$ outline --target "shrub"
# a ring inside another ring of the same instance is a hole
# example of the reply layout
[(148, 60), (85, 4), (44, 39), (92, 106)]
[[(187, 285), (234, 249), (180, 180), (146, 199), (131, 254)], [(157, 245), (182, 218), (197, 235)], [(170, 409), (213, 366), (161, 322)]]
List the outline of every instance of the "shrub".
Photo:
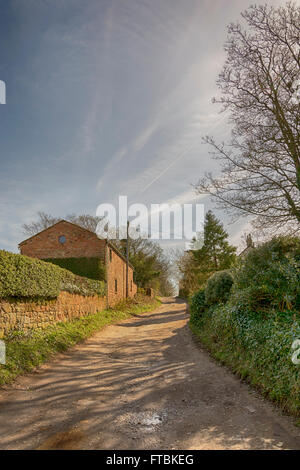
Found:
[(203, 313), (205, 310), (206, 306), (205, 295), (205, 289), (201, 289), (198, 291), (192, 296), (190, 304), (190, 321), (193, 323), (197, 324), (201, 318)]
[(205, 297), (207, 305), (213, 305), (213, 304), (226, 302), (228, 300), (233, 283), (233, 278), (231, 274), (227, 271), (221, 271), (215, 273), (207, 282), (205, 290)]
[(192, 296), (191, 301), (191, 312), (196, 313), (202, 313), (205, 309), (206, 305), (205, 298), (205, 291), (204, 289), (200, 289)]
[(250, 314), (254, 312), (257, 314), (258, 312), (262, 313), (264, 312), (269, 313), (270, 309), (269, 296), (263, 287), (259, 286), (251, 286), (244, 289), (238, 290), (234, 288), (230, 296), (229, 302), (234, 308), (236, 312), (246, 313), (248, 312)]
[[(300, 417), (300, 399), (299, 390), (300, 368), (291, 361), (293, 340), (300, 338), (300, 319), (299, 315), (300, 297), (300, 240), (289, 237), (276, 237), (269, 242), (252, 250), (235, 271), (233, 288), (231, 289), (232, 281), (224, 284), (227, 288), (223, 288), (224, 273), (217, 273), (209, 279), (205, 292), (206, 303), (210, 305), (203, 313), (199, 323), (199, 317), (191, 316), (190, 326), (217, 359), (228, 365), (242, 377), (247, 379), (283, 408)], [(223, 298), (226, 303), (216, 305)]]
[(56, 265), (64, 269), (70, 270), (73, 274), (95, 280), (105, 280), (105, 268), (103, 263), (100, 259), (95, 257), (91, 258), (81, 257), (83, 258), (50, 258), (43, 260)]
[(236, 272), (235, 279), (234, 291), (238, 292), (244, 289), (247, 296), (251, 292), (252, 302), (252, 307), (258, 309), (271, 306), (280, 310), (299, 308), (300, 304), (300, 261), (299, 263), (300, 244), (299, 240), (295, 238), (285, 237), (277, 237), (259, 247), (252, 250), (248, 255), (244, 261), (241, 268)]
[(0, 298), (40, 298), (45, 299), (52, 298), (56, 298), (61, 290), (84, 295), (104, 295), (105, 291), (105, 283), (102, 281), (95, 281), (90, 279), (79, 277), (68, 271), (52, 264), (25, 256), (11, 253), (1, 250), (0, 253)]
[(11, 253), (0, 250), (0, 298), (15, 297), (33, 297), (52, 298), (57, 297), (60, 291), (60, 287), (62, 276), (62, 271), (53, 265), (48, 264), (42, 261), (24, 256)]
[(179, 290), (179, 294), (178, 295), (180, 298), (187, 299), (189, 295), (189, 293), (188, 289), (184, 288), (182, 288)]

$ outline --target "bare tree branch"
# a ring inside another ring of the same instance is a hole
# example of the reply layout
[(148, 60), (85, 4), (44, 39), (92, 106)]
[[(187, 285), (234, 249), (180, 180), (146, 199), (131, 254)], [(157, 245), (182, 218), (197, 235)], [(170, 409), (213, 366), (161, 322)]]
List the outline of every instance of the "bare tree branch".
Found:
[(234, 125), (230, 142), (218, 144), (210, 136), (203, 140), (213, 148), (213, 157), (221, 163), (221, 174), (217, 178), (208, 173), (196, 185), (197, 192), (211, 195), (221, 207), (230, 211), (235, 215), (250, 214), (256, 217), (257, 226), (275, 226), (279, 227), (283, 224), (300, 229), (300, 99), (294, 99), (300, 96), (300, 7), (290, 2), (285, 7), (253, 6), (241, 15), (248, 26), (244, 28), (239, 24), (231, 24), (228, 28), (228, 38), (224, 48), (227, 54), (225, 63), (217, 82), (221, 95), (214, 102), (222, 104), (222, 109), (230, 112), (230, 122)]

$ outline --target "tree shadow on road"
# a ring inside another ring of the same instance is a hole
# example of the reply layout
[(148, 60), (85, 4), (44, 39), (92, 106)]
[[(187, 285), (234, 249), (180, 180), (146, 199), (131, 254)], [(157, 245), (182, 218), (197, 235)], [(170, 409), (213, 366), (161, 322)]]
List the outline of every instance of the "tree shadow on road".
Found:
[(200, 351), (192, 340), (186, 322), (188, 318), (184, 301), (169, 304), (164, 303), (165, 309), (117, 325), (114, 335), (110, 327), (105, 330), (105, 334), (98, 333), (84, 344), (76, 347), (38, 373), (16, 381), (15, 387), (21, 386), (23, 390), (8, 390), (0, 402), (0, 449), (58, 448), (139, 449), (197, 448), (200, 444), (204, 448), (237, 448), (242, 447), (265, 449), (275, 445), (299, 449), (300, 445), (296, 436), (291, 445), (291, 438), (276, 418), (270, 419), (270, 410), (256, 398), (249, 395), (247, 386), (210, 359), (208, 355)]

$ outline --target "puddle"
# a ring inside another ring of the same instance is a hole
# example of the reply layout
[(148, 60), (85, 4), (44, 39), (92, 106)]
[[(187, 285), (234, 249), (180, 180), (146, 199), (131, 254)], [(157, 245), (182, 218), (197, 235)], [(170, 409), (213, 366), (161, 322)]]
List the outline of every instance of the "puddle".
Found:
[(147, 426), (155, 426), (161, 424), (162, 420), (162, 418), (157, 414), (153, 414), (152, 416), (146, 417), (142, 419), (142, 424), (146, 425)]
[(159, 413), (151, 411), (144, 411), (146, 412), (130, 413), (122, 417), (121, 421), (125, 422), (127, 425), (132, 426), (136, 428), (138, 432), (152, 432), (160, 425), (166, 420), (167, 416), (166, 410)]

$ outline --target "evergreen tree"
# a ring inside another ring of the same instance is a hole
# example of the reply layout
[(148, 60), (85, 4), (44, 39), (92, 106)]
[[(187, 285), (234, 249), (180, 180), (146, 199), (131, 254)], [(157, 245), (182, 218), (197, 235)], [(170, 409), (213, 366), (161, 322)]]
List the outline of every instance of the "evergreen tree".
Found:
[[(181, 286), (191, 291), (195, 290), (195, 285), (198, 288), (204, 285), (207, 280), (214, 272), (230, 268), (233, 264), (236, 258), (236, 248), (230, 245), (228, 241), (228, 234), (224, 229), (223, 225), (210, 210), (205, 215), (204, 230), (204, 242), (202, 248), (197, 250), (190, 250), (186, 256), (182, 259), (181, 266), (181, 270), (183, 277), (181, 281)], [(196, 239), (193, 243), (197, 243)]]
[(208, 211), (205, 216), (204, 229), (204, 242), (203, 247), (199, 250), (193, 250), (192, 253), (195, 259), (204, 271), (217, 271), (229, 268), (234, 261), (236, 248), (228, 244), (228, 234), (224, 229), (222, 224), (211, 211)]

